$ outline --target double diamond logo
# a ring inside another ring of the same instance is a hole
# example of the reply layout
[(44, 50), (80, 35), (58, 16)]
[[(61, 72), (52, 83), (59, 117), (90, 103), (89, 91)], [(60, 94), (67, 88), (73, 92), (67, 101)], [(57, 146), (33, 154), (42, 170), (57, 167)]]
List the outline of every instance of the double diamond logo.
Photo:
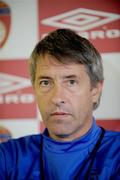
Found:
[(80, 8), (60, 14), (59, 15), (44, 19), (41, 22), (42, 24), (55, 27), (62, 28), (69, 28), (76, 31), (84, 31), (92, 29), (98, 27), (102, 25), (104, 25), (113, 21), (120, 19), (120, 15), (112, 13), (108, 13), (106, 12), (93, 10), (81, 8)]
[(9, 93), (13, 91), (19, 90), (27, 87), (30, 87), (31, 85), (30, 81), (26, 78), (15, 76), (2, 73), (0, 73), (0, 94)]

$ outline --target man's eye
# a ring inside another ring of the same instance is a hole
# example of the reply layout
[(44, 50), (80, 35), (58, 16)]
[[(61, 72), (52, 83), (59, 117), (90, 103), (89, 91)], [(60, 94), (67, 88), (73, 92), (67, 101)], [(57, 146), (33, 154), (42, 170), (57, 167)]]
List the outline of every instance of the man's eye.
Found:
[(43, 86), (47, 86), (51, 83), (47, 80), (44, 80), (40, 82), (40, 85)]
[(69, 80), (70, 85), (72, 85), (76, 84), (76, 81), (74, 80)]

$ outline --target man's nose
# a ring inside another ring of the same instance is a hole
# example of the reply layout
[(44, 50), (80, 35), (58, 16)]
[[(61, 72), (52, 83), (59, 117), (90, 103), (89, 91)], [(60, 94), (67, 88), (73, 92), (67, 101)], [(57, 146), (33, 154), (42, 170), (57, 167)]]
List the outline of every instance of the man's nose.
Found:
[(52, 96), (51, 99), (53, 103), (59, 106), (61, 103), (65, 103), (65, 93), (64, 95), (65, 91), (64, 93), (64, 87), (60, 86), (62, 85), (58, 85), (54, 87), (52, 92)]

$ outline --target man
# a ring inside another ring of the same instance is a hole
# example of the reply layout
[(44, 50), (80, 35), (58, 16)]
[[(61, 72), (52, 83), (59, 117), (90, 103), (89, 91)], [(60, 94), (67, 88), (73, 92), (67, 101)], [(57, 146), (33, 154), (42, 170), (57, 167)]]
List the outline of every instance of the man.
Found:
[(21, 179), (28, 180), (32, 179), (51, 180), (74, 180), (99, 179), (101, 180), (120, 179), (120, 143), (119, 145), (120, 135), (118, 132), (107, 131), (97, 126), (94, 118), (93, 117), (93, 110), (97, 108), (99, 104), (104, 80), (102, 62), (101, 57), (99, 53), (88, 40), (79, 36), (69, 29), (59, 29), (51, 33), (38, 43), (33, 51), (29, 62), (31, 79), (37, 102), (46, 128), (43, 134), (39, 135), (34, 135), (14, 140), (9, 141), (0, 145), (0, 180), (9, 179)]

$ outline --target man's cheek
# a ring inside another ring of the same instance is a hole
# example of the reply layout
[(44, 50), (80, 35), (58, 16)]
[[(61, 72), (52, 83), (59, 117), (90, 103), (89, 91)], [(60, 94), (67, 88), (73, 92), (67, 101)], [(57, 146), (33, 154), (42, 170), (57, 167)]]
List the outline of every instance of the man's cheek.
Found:
[(41, 113), (44, 113), (45, 110), (44, 105), (40, 104), (39, 107)]

